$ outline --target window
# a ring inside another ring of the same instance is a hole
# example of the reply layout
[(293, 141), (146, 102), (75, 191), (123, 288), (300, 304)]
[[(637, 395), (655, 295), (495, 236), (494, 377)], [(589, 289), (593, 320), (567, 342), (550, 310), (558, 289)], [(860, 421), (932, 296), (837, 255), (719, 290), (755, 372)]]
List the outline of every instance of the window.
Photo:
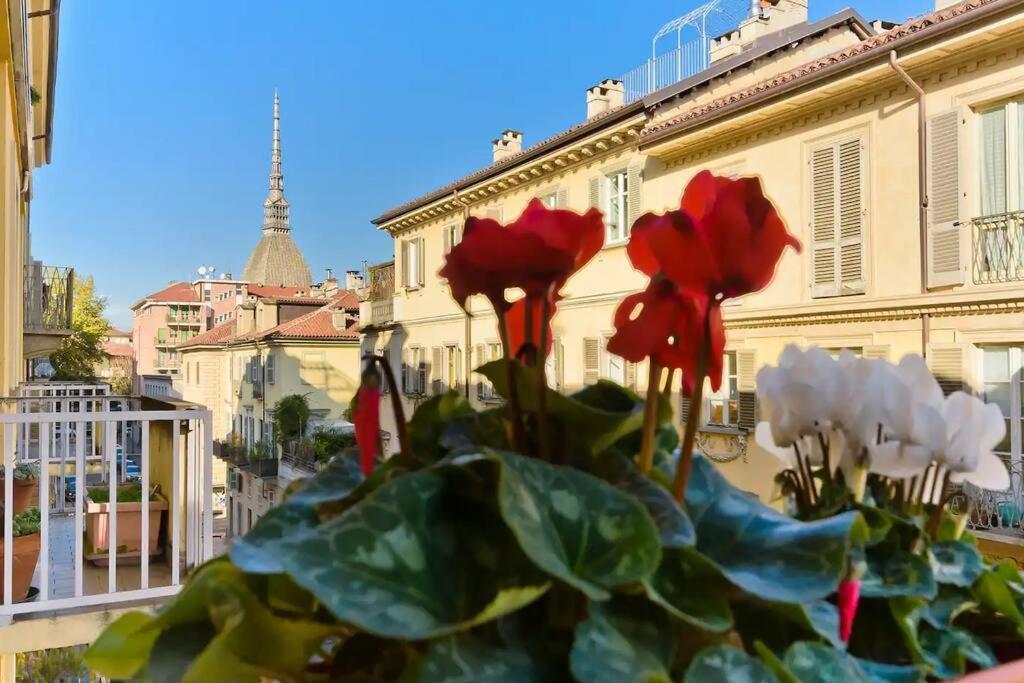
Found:
[(810, 212), (812, 240), (812, 295), (821, 297), (863, 293), (865, 286), (864, 246), (863, 241), (865, 214), (865, 183), (864, 146), (860, 137), (816, 147), (811, 151), (810, 167)]
[(415, 346), (409, 347), (406, 351), (406, 360), (403, 371), (403, 384), (405, 393), (412, 395), (423, 395), (426, 391), (426, 366), (425, 353), (422, 347)]
[(1024, 350), (1018, 346), (987, 346), (982, 348), (983, 397), (986, 402), (998, 405), (1006, 423), (1006, 433), (1004, 439), (994, 450), (999, 454), (1019, 459), (1021, 455), (1021, 436), (1022, 402), (1024, 398), (1024, 381), (1022, 381), (1022, 360), (1024, 360)]
[(706, 412), (708, 425), (735, 428), (738, 424), (738, 401), (739, 395), (737, 354), (733, 350), (725, 353), (723, 366), (722, 383), (720, 388), (717, 392), (713, 392), (708, 396)]
[(276, 378), (276, 358), (273, 352), (268, 352), (266, 363), (266, 379), (268, 385), (274, 385)]
[(979, 173), (980, 219), (975, 221), (978, 274), (983, 281), (1018, 279), (1024, 266), (1024, 232), (1019, 217), (1010, 218), (1006, 215), (1024, 210), (1024, 100), (1008, 102), (979, 113)]
[[(473, 366), (479, 367), (491, 361), (501, 359), (503, 356), (502, 348), (500, 342), (492, 342), (477, 344), (475, 348), (476, 358), (473, 359)], [(487, 378), (482, 375), (477, 375), (477, 398), (484, 401), (496, 400), (497, 396), (491, 383)]]
[(199, 361), (196, 361), (195, 366), (195, 373), (194, 371), (195, 382), (197, 385), (201, 383), (200, 380), (200, 365)]
[(453, 247), (461, 242), (462, 234), (462, 226), (459, 224), (453, 224), (443, 228), (443, 252), (446, 256), (450, 252)]
[(556, 189), (543, 194), (538, 197), (546, 207), (552, 209), (559, 208), (559, 193)]
[(628, 238), (630, 225), (629, 218), (629, 182), (626, 169), (605, 176), (605, 198), (606, 240), (609, 244), (623, 241)]
[(401, 241), (401, 254), (403, 283), (405, 287), (410, 289), (422, 287), (424, 283), (424, 272), (425, 266), (424, 261), (423, 238), (418, 238)]

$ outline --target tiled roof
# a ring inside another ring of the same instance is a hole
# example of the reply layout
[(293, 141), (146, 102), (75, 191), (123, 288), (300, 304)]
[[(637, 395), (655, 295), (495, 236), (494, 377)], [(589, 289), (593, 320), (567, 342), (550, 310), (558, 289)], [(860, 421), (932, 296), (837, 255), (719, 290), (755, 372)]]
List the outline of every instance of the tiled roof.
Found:
[(103, 353), (111, 357), (132, 357), (133, 353), (132, 346), (128, 344), (115, 342), (104, 342), (101, 346)]
[(256, 339), (267, 339), (273, 337), (295, 339), (359, 339), (360, 335), (357, 318), (344, 313), (347, 327), (339, 331), (334, 325), (334, 317), (335, 311), (344, 310), (342, 303), (343, 299), (337, 298), (330, 303), (318, 309), (255, 335)]
[(708, 103), (691, 109), (679, 116), (649, 126), (640, 134), (641, 141), (652, 136), (661, 137), (673, 128), (710, 115), (726, 107), (739, 104), (762, 94), (805, 79), (809, 79), (826, 69), (849, 62), (855, 58), (863, 59), (875, 55), (871, 53), (885, 54), (893, 43), (912, 36), (932, 27), (992, 5), (1006, 4), (1006, 0), (968, 0), (947, 8), (929, 13), (866, 39), (858, 43), (802, 65), (745, 89), (730, 93)]
[(177, 282), (171, 284), (163, 289), (156, 292), (145, 297), (144, 301), (163, 302), (198, 302), (199, 300), (191, 284), (187, 282)]
[(132, 334), (132, 332), (119, 329), (120, 328), (110, 327), (107, 332), (107, 337), (130, 337)]
[(231, 319), (178, 345), (178, 349), (197, 346), (224, 343), (235, 336), (235, 320)]
[(340, 290), (331, 298), (336, 307), (343, 308), (347, 310), (359, 310), (359, 299), (355, 292), (348, 290)]
[(249, 294), (261, 298), (300, 298), (309, 296), (310, 288), (308, 285), (274, 285), (250, 284), (247, 289)]

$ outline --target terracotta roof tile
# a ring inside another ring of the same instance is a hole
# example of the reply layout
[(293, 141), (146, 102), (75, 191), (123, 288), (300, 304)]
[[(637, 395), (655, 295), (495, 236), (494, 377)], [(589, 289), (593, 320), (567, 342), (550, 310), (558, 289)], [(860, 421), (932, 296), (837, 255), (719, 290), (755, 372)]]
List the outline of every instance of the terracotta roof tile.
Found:
[(236, 321), (232, 319), (217, 326), (192, 338), (187, 341), (177, 345), (178, 349), (204, 345), (218, 344), (226, 342), (232, 339), (235, 335), (235, 325)]
[(108, 356), (113, 357), (132, 357), (133, 353), (132, 346), (128, 344), (116, 342), (104, 342), (101, 346), (102, 351)]
[(288, 338), (323, 339), (337, 338), (342, 339), (359, 339), (358, 318), (345, 313), (346, 328), (342, 330), (335, 329), (334, 318), (335, 311), (344, 310), (343, 299), (337, 299), (316, 310), (255, 335), (256, 339), (265, 339), (273, 337)]
[(250, 284), (247, 289), (249, 294), (261, 298), (291, 298), (308, 297), (310, 290), (310, 286), (294, 285), (292, 286), (274, 285)]
[(161, 290), (145, 297), (144, 301), (165, 302), (198, 302), (199, 300), (191, 284), (186, 282), (173, 283)]
[(915, 34), (930, 27), (994, 3), (1000, 0), (968, 0), (947, 8), (929, 13), (818, 59), (806, 63), (748, 88), (727, 94), (708, 103), (691, 109), (681, 115), (646, 127), (640, 136), (641, 140), (684, 123), (701, 118), (727, 106), (744, 101), (762, 93), (813, 75), (828, 67), (845, 62), (855, 57), (875, 51), (881, 53), (893, 42)]

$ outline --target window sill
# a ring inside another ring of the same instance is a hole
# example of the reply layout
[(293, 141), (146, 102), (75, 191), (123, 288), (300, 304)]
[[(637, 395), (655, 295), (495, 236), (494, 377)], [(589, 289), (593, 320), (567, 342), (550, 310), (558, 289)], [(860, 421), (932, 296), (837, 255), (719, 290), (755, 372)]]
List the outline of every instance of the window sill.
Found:
[(727, 426), (707, 424), (702, 426), (698, 427), (698, 431), (704, 433), (738, 436), (750, 433), (746, 430), (735, 426)]
[(629, 242), (629, 238), (625, 238), (614, 241), (606, 241), (602, 249), (603, 250), (611, 250), (627, 246)]

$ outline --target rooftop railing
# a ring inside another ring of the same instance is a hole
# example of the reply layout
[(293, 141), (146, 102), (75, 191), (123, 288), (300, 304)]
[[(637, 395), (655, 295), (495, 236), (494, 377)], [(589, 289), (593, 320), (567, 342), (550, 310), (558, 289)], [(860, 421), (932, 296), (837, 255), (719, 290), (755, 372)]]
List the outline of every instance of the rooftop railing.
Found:
[(24, 312), (24, 325), (26, 334), (71, 334), (74, 280), (74, 272), (72, 268), (46, 266), (36, 260), (28, 266), (25, 273)]
[[(200, 409), (138, 410), (139, 399), (124, 397), (33, 397), (4, 398), (3, 405), (10, 412), (0, 413), (0, 461), (8, 473), (17, 465), (35, 465), (41, 474), (26, 496), (23, 483), (5, 475), (0, 492), (2, 533), (0, 543), (0, 623), (24, 615), (159, 599), (176, 593), (190, 569), (213, 556), (212, 449), (212, 414)], [(20, 507), (39, 509), (37, 530), (14, 536), (14, 517)], [(135, 480), (141, 491), (153, 493), (148, 503), (118, 501), (118, 491)], [(67, 508), (57, 505), (58, 496)]]

